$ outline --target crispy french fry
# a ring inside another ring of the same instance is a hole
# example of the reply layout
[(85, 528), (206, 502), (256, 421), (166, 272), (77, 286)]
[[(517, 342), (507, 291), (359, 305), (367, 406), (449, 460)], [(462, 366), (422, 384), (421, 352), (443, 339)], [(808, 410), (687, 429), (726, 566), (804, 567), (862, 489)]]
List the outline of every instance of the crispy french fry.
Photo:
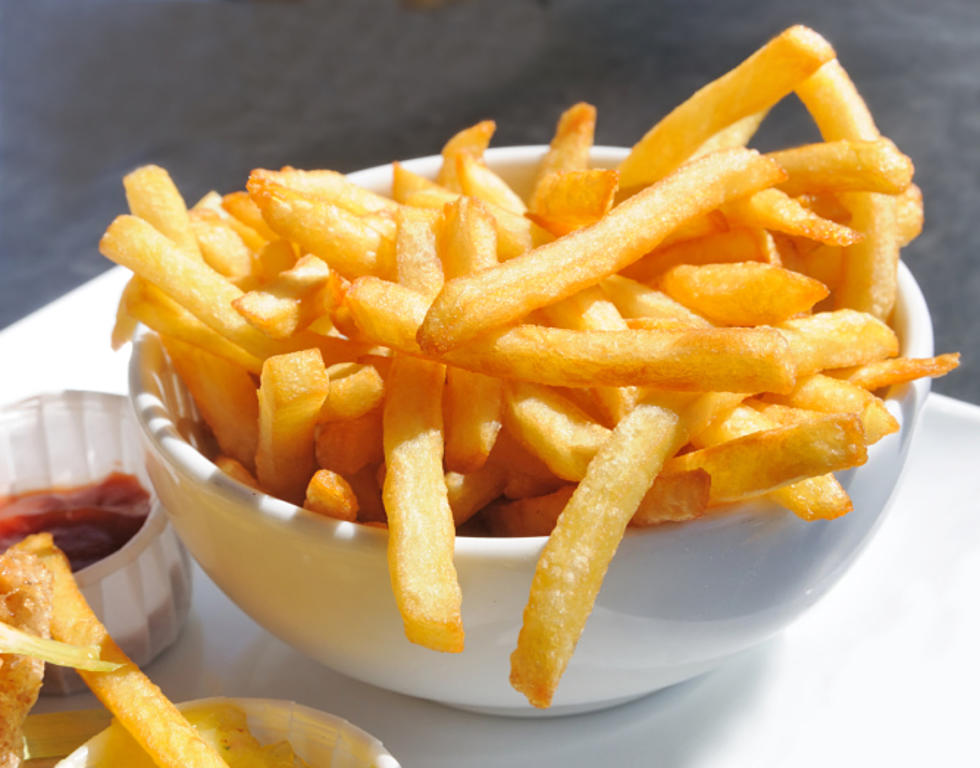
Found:
[(589, 154), (593, 144), (596, 119), (596, 108), (588, 103), (580, 102), (567, 109), (560, 117), (548, 151), (542, 159), (537, 172), (532, 198), (531, 209), (538, 210), (538, 196), (540, 187), (549, 175), (560, 172), (585, 170), (588, 166)]
[(450, 366), (447, 371), (444, 399), (445, 433), (445, 462), (448, 469), (465, 474), (476, 470), (484, 465), (493, 447), (502, 424), (503, 382), (499, 379)]
[(613, 275), (603, 280), (600, 284), (603, 291), (610, 299), (624, 318), (649, 318), (665, 320), (678, 321), (688, 328), (708, 328), (711, 324), (708, 320), (692, 311), (663, 292), (620, 275)]
[(302, 170), (286, 166), (279, 171), (259, 169), (252, 172), (275, 184), (291, 189), (305, 196), (316, 196), (334, 203), (354, 214), (361, 215), (376, 213), (396, 214), (400, 207), (395, 201), (352, 183), (343, 174), (330, 170)]
[(118, 351), (124, 345), (131, 340), (139, 321), (129, 310), (128, 305), (129, 301), (128, 296), (134, 296), (139, 289), (137, 283), (138, 277), (134, 276), (129, 279), (123, 291), (118, 304), (110, 339), (111, 346), (114, 351)]
[(525, 203), (503, 179), (485, 165), (479, 158), (462, 151), (455, 156), (457, 167), (457, 177), (463, 194), (482, 200), (489, 204), (514, 213), (523, 215), (527, 209)]
[(764, 109), (746, 116), (721, 129), (698, 147), (692, 154), (692, 158), (724, 149), (747, 146), (770, 110)]
[(255, 455), (258, 443), (258, 419), (259, 411), (256, 384), (249, 372), (233, 362), (176, 339), (163, 336), (161, 339), (175, 369), (192, 396), (202, 416), (214, 435), (223, 453), (235, 459), (251, 471), (254, 467)]
[(314, 452), (314, 433), (317, 416), (330, 385), (319, 350), (312, 349), (268, 358), (264, 361), (258, 393), (259, 409), (259, 436), (255, 459), (256, 475), (261, 485), (274, 495), (291, 502), (301, 504), (304, 498), (308, 482), (315, 469)]
[(293, 267), (297, 260), (297, 255), (289, 239), (277, 238), (267, 242), (256, 252), (253, 264), (253, 275), (260, 284), (273, 280), (278, 274)]
[(560, 236), (594, 223), (603, 217), (612, 207), (618, 188), (618, 173), (614, 170), (591, 169), (553, 173), (541, 181), (536, 189), (534, 209), (526, 214), (532, 221), (556, 236)]
[(343, 477), (337, 473), (329, 470), (319, 469), (312, 475), (306, 490), (304, 508), (322, 515), (345, 521), (356, 521), (359, 508), (357, 497), (351, 487)]
[(570, 400), (552, 389), (527, 382), (509, 381), (506, 388), (505, 413), (509, 430), (532, 453), (542, 460), (554, 474), (566, 480), (579, 481), (585, 476), (589, 463), (610, 435), (610, 430), (596, 422)]
[(213, 190), (205, 195), (192, 207), (191, 211), (212, 213), (218, 216), (236, 232), (248, 248), (254, 252), (260, 251), (269, 239), (231, 214), (224, 208), (222, 196)]
[(668, 522), (681, 522), (698, 518), (703, 515), (708, 505), (710, 493), (710, 475), (702, 469), (695, 469), (688, 472), (658, 475), (650, 489), (644, 496), (630, 521), (630, 525), (636, 527), (648, 527)]
[(92, 645), (101, 647), (102, 659), (122, 665), (109, 673), (77, 670), (94, 694), (155, 762), (161, 768), (227, 768), (226, 764), (187, 721), (156, 685), (151, 682), (117, 645), (87, 604), (74, 579), (67, 559), (54, 545), (50, 533), (32, 535), (16, 545), (17, 549), (40, 557), (53, 576), (54, 598), (51, 632), (55, 639), (75, 645)]
[(737, 121), (769, 108), (788, 94), (826, 62), (834, 59), (835, 53), (830, 44), (814, 31), (802, 26), (793, 26), (774, 38), (731, 71), (703, 87), (654, 126), (634, 147), (620, 166), (621, 186), (628, 189), (654, 182), (666, 176), (686, 160), (708, 139)]
[(320, 411), (318, 422), (338, 421), (358, 418), (380, 407), (384, 396), (384, 382), (378, 368), (370, 364), (352, 364), (340, 375), (336, 375), (333, 368), (328, 369), (329, 379), (329, 387), (327, 396)]
[(201, 253), (189, 217), (185, 202), (167, 171), (155, 165), (145, 165), (126, 175), (123, 180), (127, 200), (131, 213), (147, 222), (191, 256), (201, 258)]
[[(848, 248), (845, 258), (846, 267), (843, 283), (836, 294), (838, 305), (869, 312), (880, 318), (888, 317), (894, 305), (897, 289), (897, 264), (899, 257), (900, 239), (896, 219), (896, 206), (894, 197), (868, 192), (852, 192), (841, 195), (840, 200), (852, 215), (850, 227), (864, 235), (864, 240)], [(869, 110), (844, 69), (836, 59), (825, 64), (795, 89), (816, 123), (825, 141), (846, 140), (877, 140), (880, 135)]]
[(441, 397), (445, 373), (444, 366), (407, 357), (395, 357), (389, 376), (389, 388), (384, 409), (384, 448), (386, 471), (383, 493), (389, 528), (388, 559), (393, 591), (410, 641), (444, 652), (460, 652), (463, 647), (463, 631), (460, 612), (461, 594), (453, 563), (454, 526), (443, 469), (442, 408)]
[(358, 417), (335, 421), (320, 421), (317, 425), (314, 438), (316, 461), (320, 467), (333, 470), (347, 477), (355, 474), (365, 467), (376, 464), (383, 459), (382, 437), (382, 409), (378, 407)]
[(202, 256), (207, 264), (223, 275), (232, 279), (241, 279), (251, 274), (253, 265), (252, 253), (235, 229), (223, 218), (211, 209), (193, 210), (189, 213), (189, 222), (196, 239)]
[(454, 523), (458, 528), (480, 510), (503, 493), (507, 479), (507, 472), (501, 465), (490, 463), (466, 474), (449, 471), (445, 476), (449, 504), (452, 511)]
[(251, 229), (263, 239), (267, 241), (273, 240), (277, 235), (265, 221), (261, 211), (247, 191), (238, 191), (224, 195), (221, 201), (221, 207), (234, 219)]
[(780, 190), (769, 188), (724, 204), (723, 211), (732, 226), (749, 227), (759, 227), (798, 236), (810, 238), (829, 245), (846, 246), (862, 241), (863, 237), (861, 233), (830, 220), (820, 217)]
[(898, 233), (899, 246), (903, 247), (918, 237), (922, 230), (924, 221), (923, 201), (921, 189), (916, 184), (910, 184), (908, 188), (896, 198), (896, 225)]
[(911, 160), (899, 151), (893, 142), (883, 137), (872, 141), (842, 140), (806, 145), (767, 154), (788, 172), (789, 178), (779, 185), (780, 190), (792, 196), (823, 191), (866, 191), (892, 195), (902, 193), (911, 183), (914, 170)]
[[(814, 373), (824, 369), (845, 367), (863, 364), (895, 356), (899, 350), (899, 343), (894, 331), (883, 322), (869, 314), (850, 310), (838, 310), (785, 321), (778, 326), (788, 342), (795, 362), (798, 375)], [(757, 391), (777, 391), (761, 389)]]
[(430, 308), (417, 336), (422, 349), (431, 353), (444, 352), (491, 329), (514, 322), (531, 311), (569, 296), (620, 270), (654, 248), (672, 228), (733, 198), (776, 182), (783, 175), (779, 167), (750, 150), (731, 150), (702, 157), (611, 210), (602, 220), (491, 269), (448, 281)]
[(557, 490), (542, 496), (527, 497), (492, 505), (482, 514), (491, 535), (505, 537), (548, 536), (552, 531), (560, 514), (567, 504), (575, 489), (576, 485), (565, 485)]
[(495, 220), (487, 207), (481, 200), (461, 196), (446, 205), (440, 248), (445, 278), (450, 279), (462, 275), (470, 274), (497, 265), (497, 238)]
[(620, 422), (590, 465), (585, 477), (572, 494), (543, 550), (536, 569), (516, 648), (511, 657), (511, 684), (536, 707), (548, 707), (591, 611), (608, 566), (629, 522), (660, 470), (665, 459), (677, 449), (679, 428), (676, 415), (654, 406), (640, 404)]
[(547, 494), (561, 487), (566, 482), (559, 478), (536, 456), (525, 449), (521, 444), (509, 431), (505, 425), (500, 432), (486, 466), (497, 466), (504, 471), (505, 477), (504, 496), (513, 499)]
[(316, 318), (328, 313), (338, 301), (330, 281), (331, 271), (325, 262), (311, 254), (302, 257), (290, 268), (284, 271), (260, 288), (247, 292), (232, 302), (232, 307), (254, 327), (271, 338), (284, 339), (306, 327)]
[(225, 473), (237, 481), (259, 492), (263, 491), (253, 473), (243, 464), (230, 456), (222, 455), (218, 455), (214, 461), (215, 465)]
[(399, 283), (428, 296), (435, 296), (441, 288), (444, 281), (442, 265), (437, 252), (436, 233), (428, 222), (413, 216), (407, 211), (401, 211), (396, 215), (397, 231), (395, 251), (396, 271)]
[(263, 177), (253, 175), (248, 182), (249, 193), (274, 231), (295, 243), (304, 251), (320, 257), (332, 268), (349, 279), (365, 274), (384, 276), (393, 274), (394, 242), (390, 235), (375, 228), (366, 217), (360, 217), (333, 203), (317, 197), (305, 197), (290, 189), (273, 184)]
[(937, 377), (942, 376), (958, 367), (960, 357), (959, 353), (949, 353), (929, 358), (893, 358), (871, 362), (855, 367), (827, 371), (828, 375), (843, 379), (869, 391), (874, 391), (898, 384), (902, 384), (923, 377)]
[(679, 265), (668, 270), (660, 279), (660, 288), (667, 294), (715, 324), (738, 326), (776, 324), (808, 310), (829, 294), (828, 288), (818, 281), (793, 271), (760, 262), (699, 265)]
[(443, 162), (436, 180), (438, 184), (452, 192), (461, 192), (462, 188), (458, 179), (456, 158), (461, 154), (465, 154), (475, 158), (482, 158), (484, 152), (487, 148), (496, 128), (495, 122), (491, 120), (485, 120), (459, 132), (452, 137), (442, 149)]
[(817, 421), (752, 433), (739, 438), (678, 456), (667, 461), (664, 466), (664, 475), (701, 468), (711, 476), (710, 500), (712, 504), (742, 500), (806, 478), (860, 465), (867, 460), (867, 452), (860, 420), (852, 414), (834, 414)]

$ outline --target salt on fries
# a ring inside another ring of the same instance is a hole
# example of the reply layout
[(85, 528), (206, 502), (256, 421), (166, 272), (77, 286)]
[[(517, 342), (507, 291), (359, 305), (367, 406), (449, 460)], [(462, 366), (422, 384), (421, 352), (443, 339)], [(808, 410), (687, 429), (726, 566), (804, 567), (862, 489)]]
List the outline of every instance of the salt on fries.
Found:
[[(453, 136), (444, 147), (438, 176), (428, 180), (394, 163), (391, 199), (358, 187), (333, 171), (254, 170), (244, 191), (209, 195), (188, 211), (165, 171), (148, 167), (126, 177), (131, 212), (110, 224), (101, 251), (136, 274), (123, 296), (114, 341), (119, 342), (137, 319), (159, 332), (220, 447), (219, 464), (244, 482), (336, 518), (388, 526), (390, 579), (409, 640), (454, 653), (463, 649), (461, 595), (453, 563), (454, 532), (549, 536), (536, 572), (512, 665), (512, 682), (536, 707), (549, 707), (625, 528), (694, 519), (713, 506), (766, 495), (805, 520), (833, 519), (853, 506), (832, 472), (864, 463), (869, 445), (899, 428), (875, 392), (923, 376), (942, 375), (957, 366), (957, 355), (906, 361), (888, 321), (896, 299), (898, 250), (921, 230), (922, 206), (911, 163), (879, 130), (827, 41), (799, 25), (776, 37), (726, 75), (705, 86), (654, 126), (614, 170), (588, 167), (597, 113), (579, 103), (563, 114), (526, 198), (483, 162), (496, 124), (486, 120)], [(772, 105), (794, 91), (812, 115), (826, 141), (764, 154), (745, 147)]]

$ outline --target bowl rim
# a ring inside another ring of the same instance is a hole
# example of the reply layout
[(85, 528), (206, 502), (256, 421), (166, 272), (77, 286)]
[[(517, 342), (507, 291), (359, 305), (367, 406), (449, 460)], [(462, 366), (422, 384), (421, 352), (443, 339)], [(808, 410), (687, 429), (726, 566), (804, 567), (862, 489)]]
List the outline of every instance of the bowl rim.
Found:
[[(150, 509), (145, 520), (138, 530), (123, 546), (101, 559), (75, 572), (74, 576), (80, 588), (92, 585), (139, 557), (155, 538), (159, 536), (166, 527), (168, 520), (151, 483), (138, 478), (141, 486), (149, 495)], [(113, 410), (113, 415), (125, 423), (134, 436), (138, 438), (138, 425), (128, 396), (92, 390), (64, 389), (40, 392), (0, 406), (0, 425), (7, 416), (47, 403), (69, 407), (87, 408), (91, 402), (101, 402)], [(98, 482), (105, 478), (92, 476), (87, 480), (73, 481), (64, 487), (77, 487)], [(48, 489), (40, 488), (34, 490), (43, 491)]]
[[(227, 500), (270, 522), (299, 527), (300, 532), (341, 540), (370, 548), (386, 547), (387, 530), (352, 522), (335, 520), (253, 489), (231, 478), (179, 434), (172, 420), (163, 415), (163, 403), (143, 386), (143, 365), (148, 343), (157, 338), (155, 333), (140, 324), (134, 334), (128, 374), (128, 395), (133, 405), (137, 423), (146, 437), (167, 459), (197, 482), (208, 485)], [(908, 267), (900, 260), (898, 267), (898, 301), (892, 325), (899, 335), (902, 355), (929, 356), (933, 354), (933, 330), (930, 313), (922, 291)], [(457, 535), (455, 539), (455, 557), (470, 556), (520, 560), (538, 557), (548, 537), (482, 537)], [(488, 148), (485, 154), (488, 165), (503, 164), (518, 166), (538, 161), (548, 149), (548, 145), (518, 145)], [(597, 167), (612, 167), (626, 156), (629, 148), (595, 145), (589, 157)], [(433, 175), (442, 159), (441, 155), (426, 155), (396, 162), (414, 172)], [(390, 173), (394, 163), (385, 163), (345, 174), (352, 182), (362, 184), (374, 177)], [(929, 379), (919, 379), (891, 391), (886, 400), (907, 398), (910, 388), (916, 388), (923, 398), (930, 385)], [(741, 515), (733, 514), (688, 523), (715, 526), (736, 524)], [(626, 536), (650, 535), (657, 529), (627, 530)], [(158, 343), (154, 353), (163, 354)], [(906, 424), (903, 429), (911, 429), (915, 424)]]

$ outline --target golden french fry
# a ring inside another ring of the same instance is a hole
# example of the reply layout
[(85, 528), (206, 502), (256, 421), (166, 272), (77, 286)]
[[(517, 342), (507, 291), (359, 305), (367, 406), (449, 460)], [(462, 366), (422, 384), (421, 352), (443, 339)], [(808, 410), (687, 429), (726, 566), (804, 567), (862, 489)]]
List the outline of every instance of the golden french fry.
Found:
[(865, 435), (865, 441), (869, 445), (898, 430), (900, 425), (888, 411), (883, 402), (865, 389), (848, 381), (820, 374), (816, 374), (799, 380), (793, 391), (785, 395), (765, 395), (765, 401), (825, 413), (850, 413), (859, 416)]
[(28, 537), (16, 545), (17, 550), (37, 555), (53, 576), (54, 593), (51, 632), (55, 639), (75, 645), (91, 645), (100, 647), (103, 659), (120, 665), (117, 669), (107, 672), (77, 671), (95, 695), (160, 768), (227, 768), (226, 764), (187, 721), (156, 685), (152, 683), (115, 643), (104, 626), (92, 611), (78, 587), (67, 559), (54, 545), (50, 534), (43, 533)]
[(331, 363), (341, 359), (352, 359), (364, 348), (341, 338), (329, 338), (300, 332), (285, 340), (273, 340), (249, 325), (232, 307), (232, 302), (242, 295), (242, 291), (198, 259), (189, 256), (145, 222), (133, 216), (120, 216), (114, 220), (100, 241), (100, 251), (109, 259), (128, 268), (169, 295), (201, 321), (250, 354), (261, 359), (291, 351), (314, 347), (320, 350), (325, 360)]
[(505, 414), (510, 432), (532, 453), (542, 460), (554, 474), (566, 480), (579, 481), (585, 476), (589, 463), (609, 437), (611, 431), (595, 421), (570, 400), (552, 389), (527, 382), (509, 381), (505, 390)]
[(293, 190), (305, 196), (317, 196), (334, 203), (354, 214), (361, 215), (376, 213), (396, 214), (400, 207), (395, 201), (352, 183), (342, 174), (332, 170), (302, 170), (286, 166), (279, 171), (259, 169), (254, 170), (253, 174), (259, 175), (273, 183)]
[[(883, 322), (869, 314), (850, 310), (838, 310), (785, 321), (777, 326), (788, 342), (796, 365), (797, 375), (804, 375), (831, 368), (838, 368), (859, 365), (895, 356), (899, 350), (899, 343), (894, 331)], [(757, 391), (777, 391), (770, 389), (761, 389)]]
[(449, 504), (452, 511), (454, 524), (458, 527), (503, 493), (507, 479), (506, 470), (498, 464), (488, 463), (473, 471), (465, 474), (449, 471), (445, 476)]
[(828, 288), (818, 281), (793, 271), (760, 262), (699, 265), (679, 265), (668, 270), (660, 279), (660, 287), (665, 293), (715, 324), (739, 326), (776, 324), (809, 310), (829, 293)]
[(275, 239), (277, 235), (266, 222), (261, 211), (247, 191), (239, 191), (224, 195), (221, 201), (221, 207), (234, 219), (246, 226), (264, 240), (269, 241)]
[(443, 162), (436, 180), (438, 184), (452, 192), (461, 192), (462, 190), (457, 174), (456, 158), (462, 153), (477, 158), (482, 158), (484, 152), (487, 148), (496, 128), (495, 122), (491, 120), (485, 120), (461, 131), (454, 135), (445, 145), (442, 150)]
[(603, 217), (612, 207), (618, 188), (618, 171), (593, 169), (552, 173), (541, 181), (536, 188), (533, 210), (526, 214), (532, 221), (556, 236), (560, 236), (594, 223)]
[(499, 467), (505, 474), (504, 496), (513, 499), (548, 494), (566, 483), (556, 476), (539, 458), (528, 451), (509, 431), (505, 425), (499, 433), (492, 452), (486, 465)]
[(676, 415), (655, 406), (640, 404), (620, 422), (589, 466), (586, 475), (571, 496), (544, 547), (536, 568), (517, 646), (511, 657), (511, 684), (536, 707), (548, 707), (593, 606), (609, 564), (629, 522), (662, 467), (664, 460), (678, 448), (678, 421)]
[[(843, 284), (836, 293), (838, 305), (868, 312), (880, 318), (887, 318), (893, 308), (897, 291), (897, 265), (899, 257), (900, 239), (896, 219), (896, 202), (894, 197), (870, 192), (852, 192), (840, 195), (840, 200), (852, 215), (850, 227), (864, 235), (863, 240), (847, 249), (845, 260), (846, 266)], [(825, 141), (846, 140), (877, 140), (880, 135), (869, 110), (844, 69), (836, 59), (825, 64), (796, 88), (796, 92), (813, 118)]]
[(349, 280), (364, 274), (384, 276), (393, 274), (394, 242), (389, 234), (378, 230), (364, 217), (360, 217), (333, 203), (317, 197), (305, 197), (290, 189), (273, 184), (263, 177), (252, 174), (248, 183), (249, 193), (274, 231), (298, 245), (301, 250), (319, 257)]
[(677, 321), (689, 328), (708, 328), (711, 324), (708, 320), (692, 311), (663, 292), (620, 275), (613, 275), (603, 280), (600, 284), (603, 291), (610, 299), (624, 318), (649, 318), (663, 320)]
[(445, 369), (440, 365), (407, 357), (395, 357), (389, 375), (389, 387), (384, 409), (384, 450), (386, 470), (383, 493), (389, 528), (388, 559), (393, 591), (410, 641), (444, 652), (460, 652), (463, 647), (463, 631), (460, 612), (461, 594), (453, 563), (454, 527), (443, 470), (442, 397)]
[(762, 227), (738, 227), (733, 229), (683, 241), (660, 247), (622, 271), (619, 276), (652, 285), (667, 269), (682, 264), (694, 265), (754, 261), (778, 264), (780, 259), (773, 237)]
[(823, 191), (866, 191), (892, 195), (902, 193), (911, 183), (914, 167), (910, 159), (899, 151), (893, 142), (884, 137), (872, 141), (842, 140), (813, 144), (767, 153), (789, 173), (789, 178), (779, 185), (780, 190), (792, 196)]
[(860, 419), (852, 414), (834, 414), (813, 422), (756, 432), (722, 443), (677, 456), (664, 463), (664, 475), (701, 468), (711, 476), (710, 500), (712, 504), (742, 500), (803, 479), (863, 464), (868, 458)]
[(267, 358), (264, 363), (258, 392), (259, 410), (259, 436), (255, 459), (256, 475), (262, 487), (280, 498), (299, 504), (303, 501), (308, 482), (315, 469), (314, 434), (317, 416), (330, 385), (319, 350), (311, 349)]
[(485, 510), (483, 517), (491, 535), (505, 537), (548, 536), (553, 530), (559, 516), (571, 497), (575, 489), (576, 485), (565, 485), (557, 490), (542, 496), (527, 497), (492, 505)]
[(284, 271), (260, 288), (247, 292), (232, 302), (232, 306), (253, 326), (269, 337), (277, 339), (287, 338), (310, 324), (314, 319), (330, 312), (336, 300), (330, 278), (332, 273), (326, 263), (311, 254), (302, 257), (289, 269)]
[(145, 220), (161, 233), (190, 255), (201, 259), (201, 253), (189, 217), (185, 203), (177, 188), (166, 170), (154, 165), (145, 165), (126, 175), (123, 180), (127, 201), (132, 214)]
[(503, 179), (485, 165), (481, 160), (466, 152), (461, 152), (455, 156), (457, 177), (463, 194), (514, 213), (523, 215), (527, 209), (525, 203)]
[(579, 102), (563, 112), (559, 119), (554, 136), (547, 151), (538, 168), (531, 205), (532, 210), (537, 210), (537, 198), (540, 185), (550, 174), (562, 172), (584, 170), (588, 167), (590, 150), (593, 144), (596, 119), (596, 108), (590, 104)]
[(120, 303), (128, 315), (164, 336), (175, 338), (233, 362), (256, 375), (261, 371), (261, 360), (230, 341), (203, 323), (155, 286), (135, 275), (129, 282), (123, 292)]
[(395, 253), (396, 271), (399, 283), (424, 295), (435, 296), (444, 283), (443, 270), (437, 251), (436, 234), (431, 225), (424, 220), (414, 217), (407, 211), (401, 211), (396, 215), (397, 231)]
[(126, 295), (134, 296), (139, 289), (137, 283), (140, 279), (134, 275), (129, 280), (124, 288), (116, 309), (116, 313), (110, 339), (111, 346), (114, 351), (118, 351), (124, 345), (131, 340), (139, 320), (130, 313), (128, 306), (129, 300)]
[(814, 31), (802, 26), (793, 26), (774, 38), (731, 71), (703, 87), (654, 126), (634, 147), (620, 166), (621, 186), (626, 189), (652, 183), (664, 177), (683, 163), (707, 140), (735, 122), (769, 108), (788, 94), (826, 62), (834, 59), (835, 53), (830, 44)]
[(291, 268), (297, 262), (297, 255), (289, 240), (278, 237), (264, 244), (255, 254), (253, 265), (253, 276), (260, 285), (274, 279), (278, 274)]
[(494, 218), (485, 204), (478, 199), (461, 196), (445, 206), (445, 219), (442, 231), (441, 246), (443, 269), (446, 279), (473, 273), (497, 265), (497, 237)]
[(841, 378), (868, 391), (874, 391), (894, 385), (908, 382), (923, 377), (937, 377), (942, 376), (959, 366), (960, 353), (948, 353), (930, 358), (893, 358), (871, 362), (856, 367), (827, 371), (828, 375)]
[(589, 287), (633, 262), (652, 249), (677, 225), (720, 205), (728, 199), (757, 190), (781, 179), (782, 170), (753, 151), (742, 149), (716, 153), (700, 158), (614, 208), (600, 221), (493, 268), (448, 281), (431, 306), (417, 336), (422, 350), (432, 353), (445, 352), (486, 331), (518, 320), (529, 312)]
[(254, 475), (245, 465), (230, 456), (222, 455), (218, 455), (214, 461), (215, 465), (225, 473), (237, 481), (260, 492), (264, 492)]
[(269, 239), (229, 213), (224, 207), (222, 196), (213, 190), (205, 195), (192, 207), (190, 211), (212, 213), (220, 217), (222, 221), (231, 227), (251, 251), (256, 252), (262, 249)]
[(924, 221), (923, 201), (921, 189), (916, 184), (910, 184), (908, 188), (896, 198), (896, 225), (898, 233), (899, 245), (903, 247), (918, 237), (922, 230)]
[[(450, 352), (440, 358), (449, 364), (490, 375), (558, 386), (621, 386), (642, 385), (693, 391), (789, 391), (794, 383), (794, 359), (790, 356), (784, 335), (792, 334), (767, 328), (708, 328), (685, 331), (579, 331), (530, 325), (495, 332)], [(420, 354), (412, 332), (425, 312), (425, 297), (395, 284), (371, 278), (361, 278), (353, 283), (345, 299), (354, 320), (365, 339), (411, 354)], [(807, 337), (802, 331), (796, 334), (804, 341)]]
[(329, 379), (329, 389), (318, 418), (318, 423), (356, 419), (380, 407), (384, 396), (384, 382), (378, 368), (370, 364), (352, 364), (340, 375), (334, 374), (334, 368), (328, 369)]
[(202, 256), (207, 264), (223, 275), (232, 279), (241, 279), (251, 274), (253, 265), (252, 253), (232, 226), (216, 212), (206, 209), (190, 211), (189, 216), (190, 225), (195, 236)]
[(701, 517), (708, 506), (711, 480), (710, 475), (702, 469), (695, 469), (690, 471), (668, 475), (662, 474), (657, 477), (650, 489), (644, 496), (630, 521), (630, 525), (636, 527), (647, 527), (668, 522), (681, 522)]
[(719, 150), (747, 146), (749, 142), (757, 131), (762, 122), (768, 114), (769, 109), (764, 109), (746, 116), (721, 129), (703, 143), (692, 153), (691, 158), (693, 158)]
[(465, 474), (476, 470), (484, 465), (494, 445), (502, 423), (503, 382), (495, 378), (450, 366), (447, 371), (444, 399), (445, 433), (445, 465), (450, 470)]
[(176, 339), (163, 336), (162, 341), (173, 366), (192, 396), (202, 417), (213, 433), (222, 452), (238, 461), (251, 471), (253, 467), (258, 443), (258, 421), (259, 411), (256, 384), (248, 371), (233, 362)]
[(356, 521), (359, 508), (357, 497), (351, 487), (343, 477), (337, 473), (329, 470), (319, 469), (312, 475), (306, 490), (304, 508), (322, 515), (345, 521)]
[(861, 233), (830, 220), (822, 218), (780, 190), (769, 188), (724, 204), (722, 211), (733, 226), (748, 227), (759, 227), (792, 235), (810, 238), (829, 245), (846, 246), (862, 241), (863, 237)]
[(354, 475), (364, 467), (379, 463), (383, 458), (382, 437), (382, 409), (378, 407), (355, 418), (333, 421), (320, 421), (317, 425), (314, 436), (316, 461), (320, 467), (333, 470), (347, 477)]

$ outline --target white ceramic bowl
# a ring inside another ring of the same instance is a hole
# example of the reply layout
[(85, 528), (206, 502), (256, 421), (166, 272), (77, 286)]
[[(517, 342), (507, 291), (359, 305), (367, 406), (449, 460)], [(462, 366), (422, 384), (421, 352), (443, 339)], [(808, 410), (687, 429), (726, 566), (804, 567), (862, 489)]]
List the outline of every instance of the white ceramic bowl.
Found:
[[(202, 705), (230, 703), (242, 709), (246, 714), (249, 730), (261, 744), (273, 743), (284, 739), (289, 741), (295, 752), (313, 768), (399, 768), (399, 764), (376, 738), (341, 718), (291, 702), (271, 699), (237, 698), (208, 698), (178, 704), (181, 710)], [(107, 753), (107, 746), (111, 744), (111, 732), (107, 729), (92, 738), (59, 763), (59, 768), (95, 768), (108, 765), (112, 755)]]
[[(135, 342), (130, 373), (130, 389), (147, 446), (149, 475), (187, 547), (217, 584), (256, 621), (298, 649), (335, 670), (377, 686), (462, 707), (518, 716), (535, 712), (508, 684), (510, 654), (515, 645), (534, 569), (544, 539), (457, 538), (455, 560), (462, 589), (466, 650), (456, 655), (435, 653), (407, 642), (391, 591), (385, 555), (386, 531), (330, 520), (246, 488), (227, 477), (185, 439), (178, 425), (194, 425), (196, 414), (154, 335), (142, 332)], [(855, 503), (855, 511), (836, 521), (806, 523), (788, 513), (750, 503), (733, 515), (628, 533), (612, 563), (590, 619), (557, 692), (551, 714), (598, 709), (639, 696), (699, 674), (772, 635), (801, 614), (837, 582), (874, 533), (901, 474), (917, 414), (930, 387), (927, 379), (896, 390), (887, 402), (903, 429), (872, 447), (867, 465), (841, 476)], [(895, 324), (907, 356), (932, 355), (932, 329), (926, 304), (910, 273), (902, 266)], [(519, 189), (526, 187), (544, 147), (516, 147), (488, 151), (486, 161)], [(351, 180), (376, 191), (389, 192), (389, 165), (352, 174)], [(405, 163), (411, 169), (433, 177), (441, 158), (431, 157)], [(623, 149), (596, 148), (595, 164), (612, 165), (623, 157)]]
[[(75, 577), (86, 599), (123, 650), (139, 665), (147, 664), (175, 640), (190, 608), (190, 559), (152, 492), (139, 435), (128, 400), (123, 396), (96, 392), (66, 391), (32, 397), (0, 409), (0, 497), (55, 487), (72, 487), (100, 481), (113, 471), (136, 475), (145, 489), (151, 493), (151, 512), (137, 533), (118, 551), (76, 572)], [(43, 693), (68, 694), (87, 689), (83, 681), (72, 669), (47, 664)]]

